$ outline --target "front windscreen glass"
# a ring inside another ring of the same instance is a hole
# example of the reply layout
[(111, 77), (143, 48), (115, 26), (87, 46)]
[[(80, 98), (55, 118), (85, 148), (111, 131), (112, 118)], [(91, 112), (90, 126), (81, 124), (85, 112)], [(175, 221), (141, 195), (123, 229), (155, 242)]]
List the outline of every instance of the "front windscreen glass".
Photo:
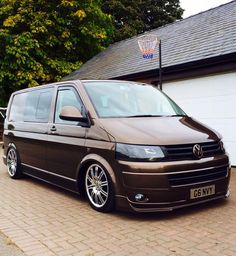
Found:
[(181, 116), (186, 115), (173, 101), (160, 91), (152, 86), (146, 84), (125, 82), (107, 81), (84, 81), (83, 83), (91, 101), (99, 117), (128, 117), (133, 118), (137, 117), (168, 116)]

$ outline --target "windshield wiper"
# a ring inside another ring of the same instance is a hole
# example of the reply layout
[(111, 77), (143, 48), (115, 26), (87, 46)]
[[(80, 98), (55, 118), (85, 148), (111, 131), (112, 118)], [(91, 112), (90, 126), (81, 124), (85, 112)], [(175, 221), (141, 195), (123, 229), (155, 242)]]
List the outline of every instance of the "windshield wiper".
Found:
[(143, 114), (145, 115), (137, 115), (127, 116), (127, 118), (132, 118), (147, 117), (182, 117), (187, 116), (183, 114), (169, 115), (157, 115), (145, 114), (147, 115)]
[(161, 117), (161, 115), (153, 115), (147, 114), (145, 115), (137, 115), (127, 116), (127, 118), (132, 118), (145, 117)]
[(187, 115), (181, 114), (178, 114), (174, 115), (170, 115), (167, 117), (185, 117)]

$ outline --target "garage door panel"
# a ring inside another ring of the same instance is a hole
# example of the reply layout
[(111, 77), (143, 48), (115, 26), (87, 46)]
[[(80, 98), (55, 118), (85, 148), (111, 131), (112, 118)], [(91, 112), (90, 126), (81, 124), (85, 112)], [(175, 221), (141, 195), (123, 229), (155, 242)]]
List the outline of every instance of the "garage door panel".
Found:
[[(179, 98), (181, 99), (183, 94), (187, 97), (192, 99), (193, 98), (204, 97), (221, 96), (232, 95), (236, 95), (236, 87), (231, 85), (235, 85), (236, 80), (235, 75), (236, 77), (236, 73), (229, 73), (227, 74), (211, 76), (200, 78), (184, 80), (166, 84), (162, 84), (165, 91), (166, 92), (170, 95), (171, 95), (172, 91), (174, 92), (176, 99)], [(178, 95), (175, 94), (176, 90), (178, 90)], [(227, 78), (227, 82), (225, 81)]]
[[(232, 118), (236, 119), (236, 104), (235, 99), (236, 101), (236, 95), (234, 96), (228, 96), (224, 98), (222, 97), (213, 97), (204, 99), (202, 98), (197, 98), (193, 100), (188, 99), (184, 100), (176, 100), (176, 102), (188, 115), (203, 118), (215, 118), (213, 117), (222, 118)], [(232, 111), (232, 109), (235, 109), (235, 111)]]

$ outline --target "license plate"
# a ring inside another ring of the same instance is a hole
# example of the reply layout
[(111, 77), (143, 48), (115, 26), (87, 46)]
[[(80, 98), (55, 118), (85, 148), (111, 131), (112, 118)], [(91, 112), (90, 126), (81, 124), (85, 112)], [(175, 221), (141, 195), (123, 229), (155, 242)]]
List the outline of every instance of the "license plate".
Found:
[(215, 185), (209, 185), (211, 186), (197, 187), (199, 188), (190, 189), (190, 199), (194, 199), (198, 198), (205, 197), (212, 195), (216, 194), (215, 193)]

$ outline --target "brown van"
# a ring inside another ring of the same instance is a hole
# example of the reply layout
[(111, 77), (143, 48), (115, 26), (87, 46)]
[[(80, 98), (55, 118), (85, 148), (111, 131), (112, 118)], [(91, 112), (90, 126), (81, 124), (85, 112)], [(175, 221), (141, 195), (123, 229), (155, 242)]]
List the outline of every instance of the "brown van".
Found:
[(110, 211), (115, 208), (140, 212), (168, 211), (178, 208), (228, 197), (229, 195), (230, 163), (219, 134), (211, 129), (188, 116), (167, 96), (153, 86), (141, 83), (122, 81), (82, 81), (77, 80), (62, 82), (23, 90), (13, 93), (10, 99), (4, 127), (4, 154), (3, 158), (11, 178), (19, 178), (23, 175), (31, 176), (74, 192), (86, 194), (91, 205), (96, 210), (104, 212)]

